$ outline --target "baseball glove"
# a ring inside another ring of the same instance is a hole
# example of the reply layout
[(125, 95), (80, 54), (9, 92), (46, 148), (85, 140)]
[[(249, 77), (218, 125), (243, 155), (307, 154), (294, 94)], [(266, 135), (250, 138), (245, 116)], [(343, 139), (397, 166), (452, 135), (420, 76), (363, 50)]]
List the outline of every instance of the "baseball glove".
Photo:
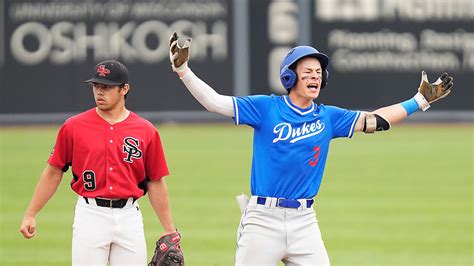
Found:
[(151, 262), (147, 265), (152, 266), (184, 266), (184, 257), (180, 245), (180, 241), (181, 235), (177, 232), (162, 236), (156, 243), (156, 247)]

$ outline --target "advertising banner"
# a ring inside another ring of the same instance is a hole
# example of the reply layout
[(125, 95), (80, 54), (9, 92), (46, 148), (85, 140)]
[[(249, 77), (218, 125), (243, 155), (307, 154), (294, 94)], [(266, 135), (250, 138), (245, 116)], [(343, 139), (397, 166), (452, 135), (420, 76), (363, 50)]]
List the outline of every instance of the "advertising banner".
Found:
[(172, 71), (169, 62), (169, 37), (172, 31), (178, 31), (183, 38), (192, 37), (193, 41), (191, 53), (193, 69), (196, 73), (213, 73), (206, 78), (212, 84), (222, 89), (222, 93), (232, 94), (232, 43), (229, 32), (232, 27), (232, 6), (229, 0), (148, 0), (126, 1), (119, 0), (83, 1), (66, 0), (62, 1), (46, 0), (0, 0), (2, 7), (0, 39), (0, 83), (2, 90), (0, 113), (38, 113), (77, 112), (94, 105), (91, 87), (81, 82), (91, 76), (95, 63), (105, 59), (116, 59), (128, 66), (131, 76), (131, 91), (126, 103), (130, 109), (139, 111), (182, 110), (202, 110)]
[(80, 1), (70, 0), (0, 0), (0, 79), (1, 93), (0, 117), (11, 114), (37, 114), (76, 113), (94, 106), (91, 87), (81, 82), (89, 78), (96, 63), (105, 59), (117, 59), (127, 65), (131, 74), (131, 91), (126, 104), (133, 111), (173, 114), (177, 112), (193, 112), (197, 120), (204, 109), (190, 94), (171, 69), (168, 57), (168, 37), (175, 30), (184, 38), (193, 37), (190, 65), (195, 73), (220, 93), (226, 95), (286, 93), (279, 81), (279, 69), (282, 58), (291, 47), (298, 45), (311, 45), (330, 57), (328, 84), (315, 102), (353, 109), (369, 110), (408, 99), (416, 93), (422, 70), (426, 71), (432, 83), (445, 71), (454, 77), (454, 89), (448, 100), (436, 103), (436, 111), (473, 111), (474, 62), (474, 0), (441, 1), (437, 0), (257, 0), (139, 0), (135, 1), (115, 0)]
[(285, 93), (279, 81), (279, 67), (282, 58), (291, 47), (298, 45), (311, 45), (329, 56), (330, 60), (328, 85), (316, 101), (328, 104), (357, 109), (372, 109), (405, 100), (415, 94), (421, 77), (421, 71), (425, 69), (432, 83), (445, 71), (455, 78), (455, 86), (449, 100), (436, 103), (436, 110), (473, 110), (474, 57), (474, 0), (441, 1), (433, 0), (410, 0), (404, 1), (382, 0), (316, 0), (312, 1), (270, 0), (268, 1), (250, 1), (250, 16), (252, 28), (250, 41), (252, 66), (251, 79), (253, 93)]

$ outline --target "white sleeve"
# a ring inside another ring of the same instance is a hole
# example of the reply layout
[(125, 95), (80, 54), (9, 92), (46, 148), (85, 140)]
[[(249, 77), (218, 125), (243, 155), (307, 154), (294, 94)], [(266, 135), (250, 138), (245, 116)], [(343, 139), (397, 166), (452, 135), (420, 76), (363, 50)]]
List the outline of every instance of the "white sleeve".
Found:
[(208, 111), (218, 113), (229, 117), (233, 117), (234, 113), (233, 100), (231, 96), (220, 95), (216, 91), (203, 81), (200, 79), (189, 69), (188, 71), (181, 79), (184, 84), (191, 93), (196, 99), (200, 103), (205, 107)]

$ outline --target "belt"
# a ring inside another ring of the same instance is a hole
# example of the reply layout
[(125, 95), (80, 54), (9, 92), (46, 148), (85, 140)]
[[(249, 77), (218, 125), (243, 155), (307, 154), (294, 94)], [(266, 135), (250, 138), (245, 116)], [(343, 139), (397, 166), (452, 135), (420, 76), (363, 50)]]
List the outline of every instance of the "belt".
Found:
[[(118, 208), (122, 208), (127, 205), (127, 203), (129, 199), (128, 198), (124, 199), (115, 199), (95, 198), (91, 198), (83, 197), (86, 203), (90, 205), (90, 201), (94, 200), (97, 206), (103, 207)], [(132, 204), (135, 202), (135, 199), (133, 199)]]
[(259, 205), (268, 205), (269, 207), (273, 207), (290, 208), (297, 209), (301, 207), (306, 208), (311, 208), (314, 202), (314, 199), (290, 199), (280, 198), (262, 197), (258, 196), (256, 202)]

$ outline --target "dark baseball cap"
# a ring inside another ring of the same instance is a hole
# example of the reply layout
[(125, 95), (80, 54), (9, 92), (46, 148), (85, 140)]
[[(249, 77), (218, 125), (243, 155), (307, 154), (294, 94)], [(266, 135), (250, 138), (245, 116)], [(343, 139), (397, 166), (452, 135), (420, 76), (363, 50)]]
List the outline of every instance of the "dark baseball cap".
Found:
[(96, 83), (108, 85), (114, 85), (129, 84), (129, 73), (127, 68), (123, 64), (118, 61), (114, 60), (106, 60), (97, 64), (94, 69), (93, 77), (83, 82), (88, 83)]

